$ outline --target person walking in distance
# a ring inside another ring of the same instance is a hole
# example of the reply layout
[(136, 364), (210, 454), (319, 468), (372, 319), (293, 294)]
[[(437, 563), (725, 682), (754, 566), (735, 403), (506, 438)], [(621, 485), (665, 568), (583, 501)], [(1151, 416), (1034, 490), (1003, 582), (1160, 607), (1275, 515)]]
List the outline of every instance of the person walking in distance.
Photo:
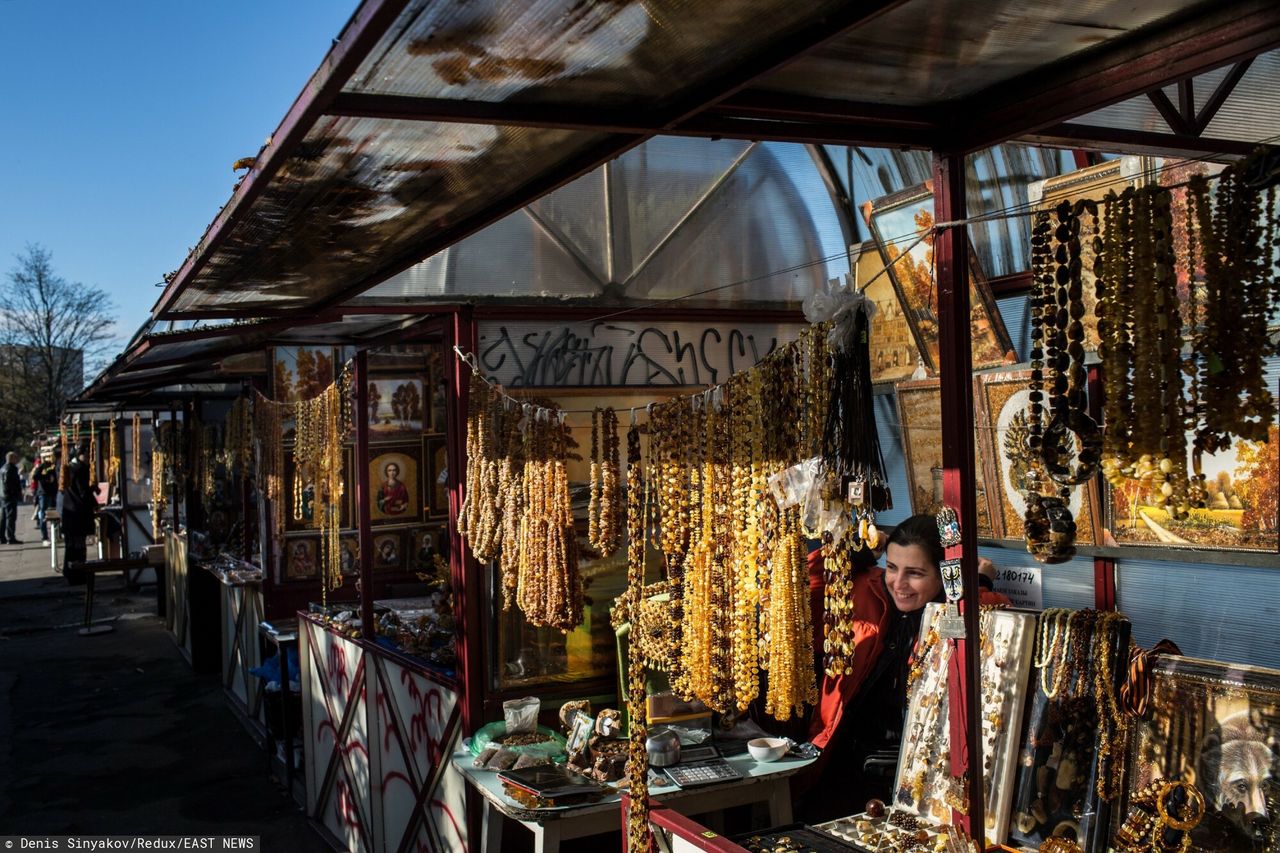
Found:
[(16, 452), (7, 452), (5, 463), (0, 468), (0, 530), (0, 544), (22, 544), (16, 538), (15, 532), (18, 507), (22, 500), (22, 485), (18, 467), (18, 458)]
[(62, 523), (65, 546), (64, 574), (70, 584), (84, 584), (85, 578), (84, 573), (72, 567), (86, 559), (86, 537), (94, 532), (94, 521), (97, 510), (97, 503), (91, 483), (87, 442), (83, 442), (72, 453), (63, 494)]
[(46, 516), (48, 511), (56, 508), (58, 485), (58, 471), (52, 452), (45, 452), (32, 474), (32, 480), (35, 485), (36, 513), (37, 522), (39, 526), (43, 545), (49, 546), (48, 522)]

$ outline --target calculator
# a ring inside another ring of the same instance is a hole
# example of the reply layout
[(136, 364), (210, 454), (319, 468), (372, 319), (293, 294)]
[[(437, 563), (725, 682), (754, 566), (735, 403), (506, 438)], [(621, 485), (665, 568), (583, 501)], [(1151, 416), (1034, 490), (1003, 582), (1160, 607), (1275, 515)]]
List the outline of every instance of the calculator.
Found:
[(714, 746), (690, 748), (683, 751), (681, 762), (674, 766), (665, 768), (664, 771), (671, 781), (683, 788), (729, 781), (742, 778), (742, 774), (721, 757)]

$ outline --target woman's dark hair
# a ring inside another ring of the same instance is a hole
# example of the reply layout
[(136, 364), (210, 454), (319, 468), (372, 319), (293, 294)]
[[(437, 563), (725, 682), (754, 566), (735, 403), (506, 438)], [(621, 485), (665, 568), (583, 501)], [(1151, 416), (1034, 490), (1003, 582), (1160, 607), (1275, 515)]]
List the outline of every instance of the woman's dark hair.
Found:
[(946, 556), (938, 532), (936, 519), (933, 515), (919, 514), (910, 517), (897, 525), (889, 536), (888, 544), (895, 544), (902, 547), (917, 546), (921, 547), (936, 568)]

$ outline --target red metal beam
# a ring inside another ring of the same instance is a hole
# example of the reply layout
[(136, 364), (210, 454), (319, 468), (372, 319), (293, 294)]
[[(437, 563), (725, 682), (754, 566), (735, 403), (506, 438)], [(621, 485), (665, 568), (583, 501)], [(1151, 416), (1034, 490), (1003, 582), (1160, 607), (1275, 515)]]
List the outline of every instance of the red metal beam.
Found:
[(1110, 128), (1067, 122), (1022, 135), (1018, 140), (1027, 144), (1057, 148), (1086, 148), (1113, 153), (1140, 154), (1169, 157), (1183, 157), (1228, 162), (1247, 156), (1258, 147), (1258, 143)]
[(827, 101), (823, 112), (752, 106), (740, 111), (736, 104), (720, 104), (675, 126), (665, 116), (646, 116), (635, 111), (585, 110), (577, 106), (534, 103), (484, 102), (340, 92), (326, 111), (328, 115), (435, 122), (481, 124), (564, 129), (598, 133), (644, 135), (659, 134), (703, 138), (761, 139), (812, 144), (824, 144), (927, 147), (933, 143), (936, 126), (914, 111), (872, 110), (863, 104)]
[[(966, 640), (960, 643), (966, 680), (963, 696), (968, 733), (968, 824), (970, 835), (982, 844), (984, 829), (984, 802), (981, 700), (980, 621), (977, 539), (976, 464), (973, 430), (966, 426), (975, 423), (973, 395), (967, 229), (960, 225), (941, 229), (935, 237), (939, 321), (940, 379), (942, 423), (964, 425), (964, 428), (943, 430), (942, 449), (944, 502), (956, 511), (961, 525), (961, 569)], [(935, 222), (963, 222), (966, 217), (965, 158), (957, 154), (935, 154), (933, 166), (934, 206)]]
[[(373, 603), (374, 596), (373, 579), (373, 552), (370, 503), (371, 489), (369, 466), (369, 433), (368, 350), (362, 349), (356, 353), (353, 374), (353, 382), (355, 386), (354, 425), (355, 429), (354, 454), (355, 499), (357, 511), (358, 569), (360, 585), (361, 633), (366, 640), (374, 640), (376, 636)], [(322, 583), (328, 582), (322, 577)]]
[(294, 102), (249, 171), (241, 181), (231, 199), (223, 208), (173, 278), (169, 281), (153, 309), (153, 315), (170, 316), (164, 311), (196, 276), (221, 244), (240, 222), (251, 213), (255, 200), (288, 159), (332, 99), (340, 90), (403, 10), (409, 0), (364, 0)]
[(465, 352), (476, 352), (478, 345), (477, 326), (468, 311), (454, 315), (445, 335), (445, 372), (451, 392), (445, 396), (451, 408), (448, 412), (447, 454), (450, 477), (448, 485), (449, 505), (450, 564), (453, 582), (455, 621), (458, 628), (457, 645), (457, 679), (466, 686), (463, 710), (463, 729), (470, 735), (483, 723), (483, 705), (488, 686), (484, 665), (485, 636), (488, 629), (483, 613), (484, 567), (474, 559), (466, 542), (457, 532), (458, 517), (465, 494), (467, 463), (465, 441), (471, 370), (451, 349), (456, 345)]
[(1016, 273), (995, 278), (989, 280), (988, 285), (993, 296), (1002, 297), (1023, 294), (1030, 290), (1032, 283), (1032, 273), (1028, 272)]
[(1280, 4), (1270, 0), (1245, 0), (1234, 3), (1205, 3), (1167, 25), (1153, 25), (1138, 32), (984, 90), (964, 100), (953, 109), (954, 126), (967, 129), (957, 139), (957, 150), (972, 151), (1025, 135), (1127, 99), (1140, 96), (1162, 86), (1244, 60), (1280, 46)]
[(1192, 124), (1166, 94), (1163, 89), (1156, 89), (1146, 93), (1147, 97), (1161, 115), (1167, 125), (1174, 134), (1185, 136), (1196, 136), (1195, 130)]
[(817, 123), (848, 123), (871, 126), (899, 127), (930, 131), (939, 130), (938, 111), (931, 107), (911, 107), (888, 104), (849, 101), (748, 89), (724, 100), (707, 110), (704, 114), (724, 117), (783, 120)]

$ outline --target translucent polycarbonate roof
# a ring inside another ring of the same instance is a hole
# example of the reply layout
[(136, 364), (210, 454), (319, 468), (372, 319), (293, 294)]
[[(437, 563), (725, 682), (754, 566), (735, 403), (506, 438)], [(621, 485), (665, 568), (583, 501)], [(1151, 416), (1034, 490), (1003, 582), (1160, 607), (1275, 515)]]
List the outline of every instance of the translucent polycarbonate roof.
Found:
[[(1276, 143), (1280, 137), (1280, 50), (1273, 50), (1255, 57), (1231, 90), (1200, 133), (1210, 139)], [(1138, 130), (1155, 133), (1169, 133), (1171, 128), (1151, 99), (1145, 96), (1131, 99), (1080, 117), (1071, 123), (1091, 126)], [(1232, 73), (1234, 66), (1226, 66), (1191, 79), (1192, 103), (1203, 109), (1218, 88)], [(1170, 85), (1162, 90), (1172, 104), (1180, 104), (1179, 87)]]
[(902, 105), (926, 105), (973, 95), (1003, 81), (1059, 61), (1200, 4), (1203, 0), (1084, 0), (1068, 4), (1029, 0), (910, 0), (893, 7), (858, 29), (839, 37), (760, 82), (760, 90), (852, 101)]
[[(1096, 111), (1145, 89), (1280, 45), (1274, 4), (1253, 0), (1223, 5), (1209, 0), (1086, 0), (1071, 4), (1016, 0), (813, 0), (804, 4), (773, 0), (616, 0), (588, 3), (577, 0), (364, 0), (233, 196), (166, 288), (155, 310), (164, 319), (280, 316), (331, 309), (383, 285), (364, 299), (569, 297), (631, 304), (731, 283), (734, 291), (711, 302), (794, 302), (820, 277), (820, 263), (856, 239), (857, 218), (847, 216), (838, 250), (804, 187), (812, 180), (784, 149), (750, 143), (767, 139), (966, 151), (1018, 136), (1059, 145), (1046, 131), (1084, 112), (1131, 129), (1149, 117), (1121, 111), (1113, 120)], [(685, 175), (667, 153), (678, 141), (634, 147), (662, 135), (717, 140), (718, 165), (699, 153)], [(991, 275), (1019, 268), (1021, 258), (995, 244), (1016, 229), (997, 224), (975, 229), (975, 242), (990, 241)], [(782, 210), (772, 230), (753, 207), (726, 203), (751, 191)], [(1248, 115), (1232, 104), (1219, 121), (1275, 125), (1270, 106)], [(489, 227), (489, 253), (439, 254)], [(979, 177), (973, 191), (980, 206), (1005, 191)], [(1248, 91), (1271, 104), (1280, 96), (1259, 76)], [(560, 187), (573, 187), (553, 204), (541, 198)], [(811, 106), (793, 115), (796, 98)]]
[(348, 304), (354, 305), (476, 298), (598, 298), (634, 304), (698, 294), (695, 302), (717, 304), (741, 302), (796, 305), (820, 283), (848, 272), (847, 248), (849, 236), (812, 150), (803, 145), (658, 137), (373, 289)]

